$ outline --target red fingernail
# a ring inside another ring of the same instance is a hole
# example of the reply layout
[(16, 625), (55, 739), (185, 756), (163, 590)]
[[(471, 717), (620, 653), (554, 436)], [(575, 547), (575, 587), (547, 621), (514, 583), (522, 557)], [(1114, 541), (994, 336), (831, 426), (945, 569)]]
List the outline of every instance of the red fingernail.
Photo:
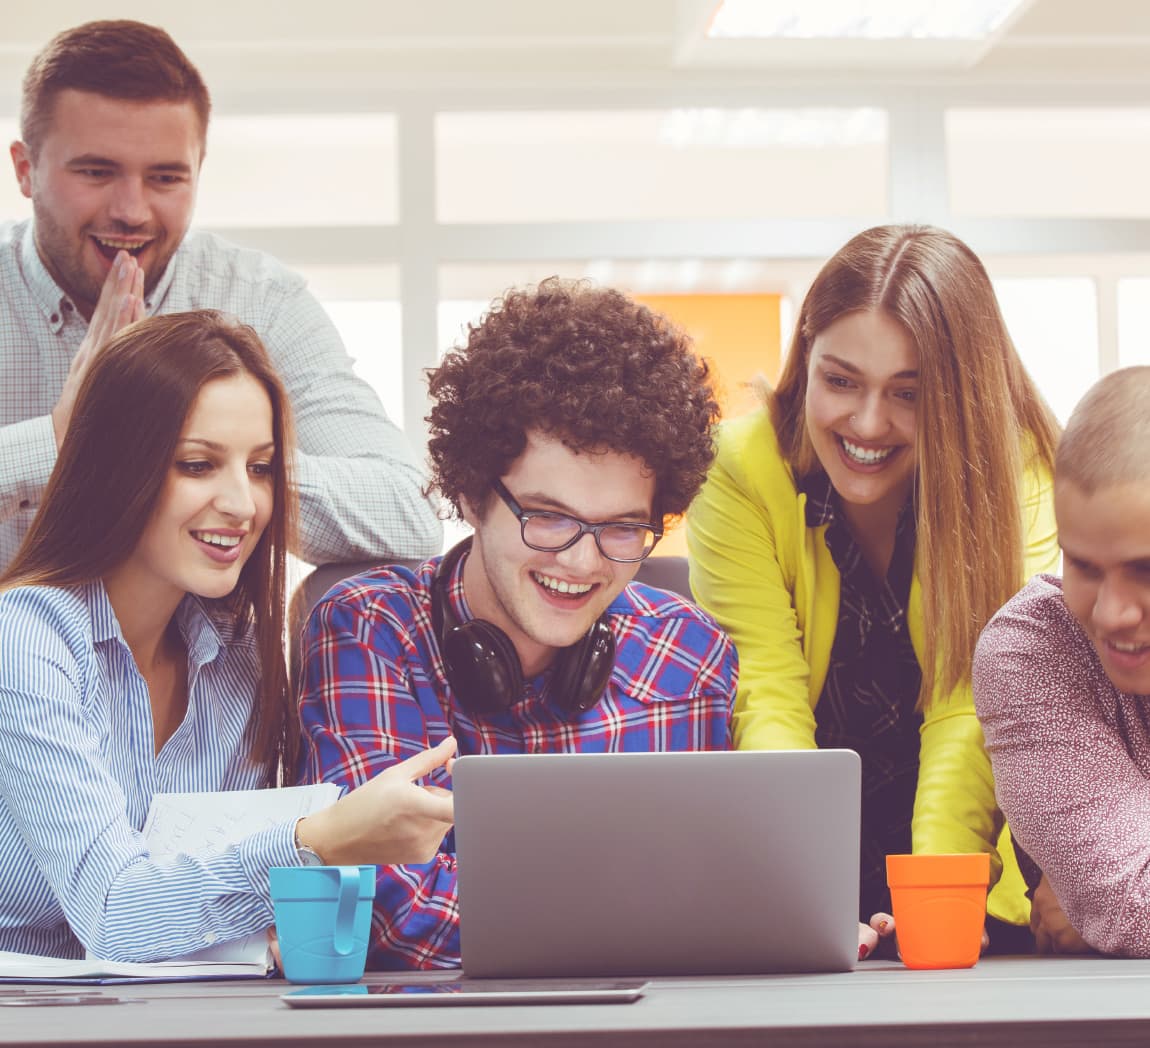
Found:
[(865, 959), (869, 952), (869, 948), (864, 944), (859, 946), (858, 958), (860, 961)]

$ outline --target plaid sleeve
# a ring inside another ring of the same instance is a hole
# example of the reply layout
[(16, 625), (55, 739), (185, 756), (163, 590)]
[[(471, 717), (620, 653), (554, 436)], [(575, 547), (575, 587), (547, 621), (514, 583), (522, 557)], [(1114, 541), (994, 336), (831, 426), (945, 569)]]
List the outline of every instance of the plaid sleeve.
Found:
[[(400, 619), (375, 604), (363, 606), (331, 596), (314, 609), (305, 630), (304, 675), (300, 710), (304, 736), (302, 781), (331, 781), (352, 790), (388, 767), (441, 740), (449, 732), (445, 722), (435, 715), (438, 705), (420, 668), (414, 641)], [(430, 863), (379, 867), (368, 966), (377, 969), (442, 968), (460, 965), (455, 855), (445, 849)], [(450, 789), (450, 779), (440, 770), (427, 781)]]

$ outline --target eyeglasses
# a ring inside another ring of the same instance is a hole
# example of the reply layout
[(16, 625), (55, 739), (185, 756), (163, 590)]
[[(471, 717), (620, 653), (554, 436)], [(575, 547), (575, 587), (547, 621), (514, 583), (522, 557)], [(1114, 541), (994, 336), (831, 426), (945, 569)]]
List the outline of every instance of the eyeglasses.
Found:
[(641, 561), (650, 554), (663, 534), (662, 527), (651, 524), (619, 522), (588, 523), (569, 515), (552, 511), (524, 510), (499, 479), (495, 479), (491, 486), (521, 524), (522, 541), (530, 548), (542, 552), (558, 552), (570, 548), (586, 534), (591, 532), (601, 554), (609, 560), (625, 563)]

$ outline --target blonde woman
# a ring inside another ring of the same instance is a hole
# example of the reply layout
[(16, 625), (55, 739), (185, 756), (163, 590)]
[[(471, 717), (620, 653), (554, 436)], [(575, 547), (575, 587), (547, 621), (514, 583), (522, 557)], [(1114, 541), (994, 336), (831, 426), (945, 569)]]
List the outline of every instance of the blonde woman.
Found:
[(1025, 579), (1058, 563), (1050, 480), (1058, 426), (1013, 349), (984, 266), (967, 246), (943, 230), (913, 226), (883, 226), (858, 234), (821, 269), (804, 301), (780, 381), (762, 410), (724, 425), (716, 464), (689, 515), (690, 582), (698, 599), (730, 633), (740, 653), (741, 670), (734, 722), (735, 745), (748, 749), (846, 747), (859, 751), (863, 766), (861, 917), (888, 931), (884, 857), (888, 853), (990, 851), (996, 885), (989, 906), (991, 937), (997, 948), (1027, 949), (1029, 902), (995, 803), (993, 781), (970, 694), (970, 661), (980, 630)]

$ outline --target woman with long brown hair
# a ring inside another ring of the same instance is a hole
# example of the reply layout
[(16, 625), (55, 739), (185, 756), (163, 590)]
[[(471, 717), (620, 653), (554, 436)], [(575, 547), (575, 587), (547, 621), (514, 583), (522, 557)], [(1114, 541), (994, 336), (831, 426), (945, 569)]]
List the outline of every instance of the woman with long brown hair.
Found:
[[(994, 800), (993, 783), (970, 693), (971, 658), (981, 628), (1027, 577), (1058, 563), (1050, 481), (1058, 425), (1027, 374), (1009, 338), (985, 269), (969, 247), (941, 229), (885, 225), (855, 236), (821, 269), (804, 301), (782, 374), (764, 409), (724, 425), (718, 459), (688, 518), (692, 589), (736, 641), (741, 668), (734, 724), (735, 745), (749, 750), (846, 746), (861, 753), (863, 770), (861, 921), (889, 908), (883, 857), (888, 853), (989, 851), (1002, 877), (990, 899), (989, 912), (1010, 926), (1026, 925), (1030, 906)], [(1025, 946), (1024, 940), (999, 925), (998, 946)]]
[(255, 331), (211, 311), (149, 318), (126, 328), (97, 350), (101, 319), (94, 318), (90, 363), (37, 517), (16, 558), (0, 579), (0, 949), (59, 956), (90, 954), (123, 961), (174, 957), (271, 926), (268, 868), (316, 861), (373, 863), (430, 859), (451, 821), (450, 799), (411, 782), (447, 761), (452, 747), (426, 752), (388, 780), (383, 774), (321, 812), (261, 832), (224, 851), (153, 860), (140, 833), (153, 793), (270, 787), (294, 775), (300, 735), (283, 659), (285, 561), (296, 509), (290, 479), (291, 427), (286, 396)]

